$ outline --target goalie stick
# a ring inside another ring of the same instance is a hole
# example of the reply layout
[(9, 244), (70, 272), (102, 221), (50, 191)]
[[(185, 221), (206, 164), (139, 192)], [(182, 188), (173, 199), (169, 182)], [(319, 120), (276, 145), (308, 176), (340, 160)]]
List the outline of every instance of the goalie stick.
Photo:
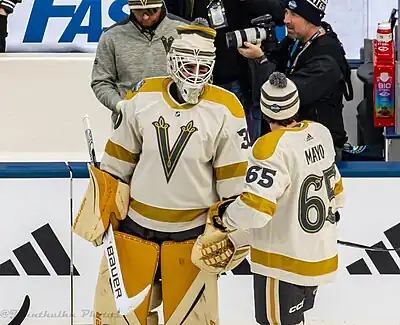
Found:
[[(150, 284), (134, 297), (129, 298), (126, 291), (120, 266), (113, 230), (111, 224), (110, 224), (103, 238), (104, 247), (108, 265), (109, 274), (111, 281), (111, 285), (118, 313), (124, 316), (138, 307), (145, 299), (150, 289)], [(84, 115), (83, 121), (85, 130), (85, 135), (89, 152), (91, 165), (96, 166), (97, 168), (97, 163), (93, 138), (88, 115)]]

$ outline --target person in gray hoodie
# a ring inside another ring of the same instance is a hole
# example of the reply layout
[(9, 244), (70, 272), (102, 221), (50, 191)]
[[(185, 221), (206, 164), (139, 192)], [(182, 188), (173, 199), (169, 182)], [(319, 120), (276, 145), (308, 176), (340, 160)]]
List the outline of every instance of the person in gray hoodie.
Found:
[(101, 35), (97, 49), (92, 71), (91, 86), (97, 99), (105, 106), (112, 111), (112, 119), (114, 124), (119, 114), (120, 106), (126, 94), (130, 90), (144, 78), (167, 75), (166, 55), (172, 42), (177, 36), (176, 26), (188, 24), (188, 22), (176, 16), (168, 14), (162, 0), (128, 0), (130, 15), (123, 20), (109, 27)]

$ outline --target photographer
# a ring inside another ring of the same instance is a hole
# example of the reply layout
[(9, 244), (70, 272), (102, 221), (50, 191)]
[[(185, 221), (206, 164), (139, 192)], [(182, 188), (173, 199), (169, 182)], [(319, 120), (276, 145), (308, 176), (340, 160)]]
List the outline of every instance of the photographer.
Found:
[(23, 0), (0, 0), (0, 53), (4, 53), (6, 49), (7, 26), (8, 15), (12, 13), (13, 13), (15, 7), (17, 3), (19, 3)]
[[(256, 44), (263, 40), (263, 47), (264, 51), (269, 52), (276, 50), (278, 44), (275, 29), (276, 24), (270, 14), (266, 14), (250, 20), (250, 23), (252, 27), (227, 33), (226, 36), (226, 40), (229, 48), (239, 49), (249, 42)], [(248, 64), (251, 72), (251, 103), (246, 111), (248, 120), (250, 140), (253, 144), (262, 133), (261, 129), (262, 119), (262, 115), (260, 105), (260, 88), (263, 83), (276, 69), (276, 65), (268, 60), (263, 66), (263, 72), (260, 80), (260, 74), (255, 71), (258, 67), (254, 60), (248, 60)], [(269, 127), (267, 123), (268, 130), (269, 132)]]
[(350, 101), (353, 97), (350, 76), (350, 68), (346, 60), (344, 50), (341, 43), (329, 24), (321, 21), (325, 13), (326, 0), (291, 0), (286, 5), (284, 22), (287, 28), (287, 37), (281, 41), (277, 49), (269, 52), (264, 52), (260, 46), (246, 42), (239, 52), (244, 56), (250, 59), (254, 59), (258, 66), (255, 72), (254, 79), (259, 81), (257, 87), (261, 87), (262, 83), (267, 80), (270, 67), (268, 63), (273, 62), (276, 66), (276, 70), (285, 73), (297, 86), (299, 93), (301, 106), (299, 112), (301, 120), (310, 120), (320, 122), (329, 129), (333, 138), (337, 155), (337, 160), (341, 160), (341, 152), (344, 145), (347, 141), (347, 135), (344, 127), (342, 111), (343, 107), (343, 97)]
[(210, 27), (214, 28), (217, 32), (215, 40), (216, 52), (216, 58), (215, 67), (213, 73), (213, 84), (217, 85), (234, 93), (242, 103), (245, 108), (249, 124), (251, 129), (250, 113), (251, 109), (250, 99), (251, 91), (249, 66), (247, 60), (240, 55), (236, 49), (227, 46), (226, 34), (235, 31), (250, 27), (250, 20), (264, 14), (270, 14), (277, 25), (283, 25), (284, 13), (284, 8), (281, 0), (176, 0), (166, 0), (166, 5), (169, 12), (184, 18), (190, 21), (195, 17), (201, 17), (208, 20)]

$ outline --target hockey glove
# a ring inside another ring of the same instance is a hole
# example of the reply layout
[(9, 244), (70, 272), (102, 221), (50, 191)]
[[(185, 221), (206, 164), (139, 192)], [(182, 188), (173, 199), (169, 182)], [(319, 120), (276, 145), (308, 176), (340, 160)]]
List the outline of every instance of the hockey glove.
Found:
[(76, 234), (97, 246), (102, 244), (103, 240), (103, 235), (111, 223), (113, 229), (117, 229), (120, 221), (126, 218), (129, 206), (130, 189), (128, 185), (116, 179), (109, 174), (89, 164), (88, 168), (90, 176), (90, 183), (83, 199), (72, 229)]
[(248, 244), (248, 233), (241, 230), (230, 230), (223, 224), (222, 215), (228, 205), (234, 201), (234, 199), (229, 199), (224, 201), (219, 202), (210, 208), (208, 213), (205, 231), (196, 241), (193, 248), (191, 258), (193, 263), (202, 270), (214, 274), (219, 274), (233, 269), (241, 263), (246, 257), (250, 248)]
[(8, 14), (14, 13), (13, 12), (15, 7), (17, 3), (21, 3), (23, 1), (21, 0), (0, 0), (0, 8), (4, 9), (7, 13)]

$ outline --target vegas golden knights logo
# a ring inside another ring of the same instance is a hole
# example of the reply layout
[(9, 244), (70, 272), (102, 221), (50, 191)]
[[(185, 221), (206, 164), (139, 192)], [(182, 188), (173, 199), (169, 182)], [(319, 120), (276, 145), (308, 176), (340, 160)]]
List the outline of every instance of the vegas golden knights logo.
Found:
[(168, 54), (170, 50), (173, 42), (174, 40), (174, 38), (172, 36), (167, 39), (165, 36), (162, 36), (161, 39), (162, 42), (165, 50)]
[(168, 130), (170, 126), (169, 124), (165, 122), (164, 118), (161, 115), (158, 120), (152, 123), (156, 129), (157, 135), (158, 146), (164, 170), (165, 175), (168, 183), (171, 178), (173, 173), (184, 150), (188, 142), (191, 137), (198, 129), (193, 126), (193, 121), (188, 122), (186, 125), (180, 127), (180, 133), (174, 143), (172, 149), (170, 147)]

